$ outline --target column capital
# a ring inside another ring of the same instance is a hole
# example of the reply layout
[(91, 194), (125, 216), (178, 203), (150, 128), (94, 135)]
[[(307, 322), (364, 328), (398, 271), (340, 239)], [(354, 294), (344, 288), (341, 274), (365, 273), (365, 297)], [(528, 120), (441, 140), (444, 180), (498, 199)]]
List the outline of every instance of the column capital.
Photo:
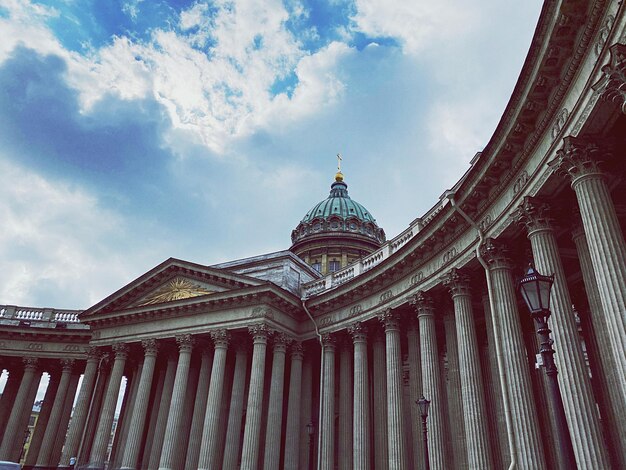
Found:
[(228, 346), (230, 338), (230, 335), (226, 329), (217, 329), (210, 332), (211, 339), (213, 340), (214, 346), (216, 349), (219, 348), (226, 349)]
[(400, 326), (400, 320), (398, 314), (393, 312), (391, 308), (386, 308), (382, 313), (378, 315), (378, 320), (382, 323), (384, 327), (386, 332), (389, 331), (399, 330)]
[(513, 265), (509, 255), (509, 251), (507, 246), (501, 242), (492, 238), (487, 238), (481, 249), (481, 253), (489, 265), (490, 269), (512, 269)]
[(298, 359), (302, 360), (304, 357), (304, 346), (303, 346), (301, 341), (293, 341), (290, 346), (291, 356), (292, 360), (294, 359)]
[(595, 84), (591, 87), (596, 91), (600, 91), (603, 100), (615, 102), (620, 108), (622, 113), (626, 114), (626, 44), (616, 43), (609, 47), (610, 56), (609, 63), (602, 67), (603, 77)]
[(434, 316), (434, 302), (431, 296), (423, 291), (419, 291), (414, 295), (409, 298), (409, 302), (416, 310), (418, 318), (425, 315)]
[(443, 276), (441, 278), (442, 283), (448, 290), (453, 297), (464, 295), (465, 296), (469, 296), (471, 291), (470, 284), (470, 276), (463, 271), (456, 268), (453, 268)]
[(116, 343), (111, 346), (113, 351), (115, 355), (115, 359), (123, 359), (125, 360), (128, 356), (128, 350), (129, 350), (128, 346), (124, 343)]
[(336, 336), (331, 333), (327, 333), (322, 335), (322, 343), (325, 349), (333, 350), (334, 351), (336, 347), (337, 341)]
[(270, 333), (270, 330), (265, 323), (257, 323), (259, 324), (249, 325), (248, 330), (253, 339), (253, 343), (262, 343), (267, 344), (268, 337)]
[(273, 339), (274, 351), (282, 352), (286, 352), (287, 346), (294, 340), (283, 332), (279, 331), (274, 331), (273, 335)]
[(144, 350), (144, 355), (147, 356), (156, 356), (157, 354), (158, 348), (158, 344), (156, 340), (157, 339), (146, 339), (141, 341), (142, 346)]
[(102, 352), (101, 348), (94, 346), (89, 346), (89, 347), (86, 354), (87, 354), (87, 359), (88, 361), (93, 360), (99, 360), (102, 356)]
[(194, 339), (191, 334), (183, 334), (181, 335), (177, 335), (175, 338), (180, 353), (185, 352), (191, 352), (194, 344)]
[(362, 322), (356, 322), (351, 324), (348, 328), (348, 332), (352, 337), (353, 343), (362, 342), (366, 342), (367, 338), (367, 328)]
[(573, 185), (584, 176), (595, 175), (601, 176), (603, 173), (600, 166), (607, 158), (610, 158), (610, 150), (604, 146), (602, 148), (598, 143), (598, 137), (578, 137), (568, 136), (563, 139), (563, 147), (557, 151), (556, 158), (547, 163), (555, 173), (564, 176), (569, 176)]
[(532, 233), (537, 231), (554, 229), (554, 218), (551, 217), (550, 206), (542, 199), (535, 197), (526, 196), (511, 216), (515, 222), (526, 227), (529, 238)]
[(74, 366), (75, 360), (73, 359), (63, 359), (59, 362), (61, 363), (61, 367), (63, 372), (71, 372)]

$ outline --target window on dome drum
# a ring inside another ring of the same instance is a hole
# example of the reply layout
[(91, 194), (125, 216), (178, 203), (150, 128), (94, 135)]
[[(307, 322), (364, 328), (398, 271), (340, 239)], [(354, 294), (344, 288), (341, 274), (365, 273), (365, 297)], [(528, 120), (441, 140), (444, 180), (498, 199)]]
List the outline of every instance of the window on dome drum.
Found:
[(338, 271), (341, 267), (341, 263), (340, 261), (332, 260), (329, 263), (329, 272), (333, 272)]
[(318, 272), (321, 272), (321, 263), (319, 262), (314, 262), (311, 266), (312, 268)]

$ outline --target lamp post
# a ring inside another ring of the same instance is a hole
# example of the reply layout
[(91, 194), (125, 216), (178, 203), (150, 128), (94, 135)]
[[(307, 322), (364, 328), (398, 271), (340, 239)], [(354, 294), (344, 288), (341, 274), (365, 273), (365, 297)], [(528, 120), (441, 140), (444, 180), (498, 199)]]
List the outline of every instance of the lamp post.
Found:
[(315, 427), (313, 423), (314, 422), (309, 422), (306, 426), (308, 436), (309, 454), (309, 470), (313, 470), (314, 466), (313, 457), (314, 453), (313, 452), (313, 440), (315, 431)]
[(558, 451), (564, 469), (577, 469), (572, 443), (567, 424), (562, 398), (557, 379), (558, 371), (553, 357), (555, 352), (552, 347), (553, 341), (550, 337), (551, 331), (548, 326), (548, 319), (551, 315), (550, 306), (550, 292), (554, 279), (554, 275), (550, 276), (541, 275), (531, 265), (526, 275), (518, 282), (518, 286), (524, 300), (537, 327), (537, 334), (541, 344), (540, 351), (543, 363), (548, 380), (548, 394), (553, 408), (556, 427), (556, 442)]
[(422, 430), (423, 434), (424, 450), (425, 470), (430, 470), (429, 454), (428, 449), (427, 426), (427, 420), (430, 401), (428, 400), (422, 395), (416, 402), (419, 408), (422, 421)]

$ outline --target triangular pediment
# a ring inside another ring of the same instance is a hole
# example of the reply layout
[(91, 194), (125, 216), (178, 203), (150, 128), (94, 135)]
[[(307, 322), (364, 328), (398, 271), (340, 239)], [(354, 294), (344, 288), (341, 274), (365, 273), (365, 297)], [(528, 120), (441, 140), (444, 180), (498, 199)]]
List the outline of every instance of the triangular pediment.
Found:
[(214, 268), (171, 258), (128, 284), (92, 307), (86, 310), (80, 315), (81, 319), (86, 320), (100, 314), (126, 310), (132, 308), (138, 308), (154, 306), (188, 299), (192, 299), (261, 285), (266, 282), (243, 275), (233, 273), (225, 269)]
[(137, 301), (132, 303), (129, 307), (134, 307), (158, 304), (176, 301), (208, 295), (229, 290), (219, 286), (181, 276), (177, 276), (165, 282), (151, 291)]

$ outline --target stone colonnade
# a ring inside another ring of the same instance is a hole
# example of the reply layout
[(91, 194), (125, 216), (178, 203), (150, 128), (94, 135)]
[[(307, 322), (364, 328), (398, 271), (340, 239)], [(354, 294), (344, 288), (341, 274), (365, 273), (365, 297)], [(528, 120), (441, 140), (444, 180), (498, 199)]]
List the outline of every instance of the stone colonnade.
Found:
[[(431, 469), (495, 469), (510, 462), (507, 432), (512, 436), (518, 468), (563, 468), (559, 458), (546, 449), (554, 437), (552, 412), (542, 384), (543, 371), (534, 369), (536, 343), (525, 311), (520, 310), (514, 277), (523, 271), (519, 253), (510, 253), (504, 240), (488, 239), (481, 249), (489, 270), (486, 274), (476, 263), (447, 269), (430, 290), (414, 292), (397, 309), (381, 308), (357, 321), (324, 332), (321, 345), (313, 338), (303, 343), (257, 320), (244, 329), (215, 329), (203, 334), (144, 340), (91, 349), (85, 361), (14, 358), (1, 365), (10, 372), (0, 403), (0, 459), (18, 460), (42, 370), (49, 372), (51, 377), (25, 463), (35, 467), (68, 466), (72, 456), (89, 468), (157, 469), (306, 469), (319, 467), (329, 469), (421, 469), (428, 453)], [(589, 307), (588, 322), (581, 327), (590, 357), (588, 361), (573, 313), (568, 268), (559, 251), (555, 210), (539, 197), (523, 199), (511, 217), (524, 227), (527, 247), (539, 272), (555, 274), (551, 322), (565, 411), (578, 469), (626, 468), (626, 429), (624, 425), (626, 403), (626, 245), (605, 177), (597, 163), (605, 155), (595, 141), (568, 138), (550, 166), (570, 179), (580, 218), (564, 228), (571, 230)], [(420, 417), (416, 401), (422, 394), (431, 401), (428, 423), (428, 449), (423, 445)], [(123, 377), (127, 382), (119, 420), (115, 413)], [(505, 425), (504, 393), (509, 400), (510, 426)], [(80, 372), (84, 378), (70, 419)], [(496, 340), (501, 348), (501, 365), (496, 356)]]

